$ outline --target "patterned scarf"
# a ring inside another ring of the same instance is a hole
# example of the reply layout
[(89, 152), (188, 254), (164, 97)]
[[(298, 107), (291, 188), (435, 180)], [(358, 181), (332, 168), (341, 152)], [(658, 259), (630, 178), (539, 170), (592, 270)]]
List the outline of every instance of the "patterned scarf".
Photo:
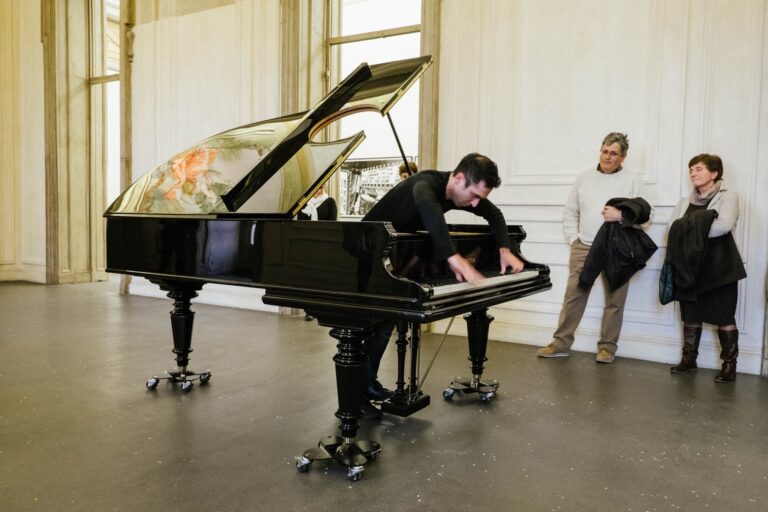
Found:
[(703, 206), (707, 205), (714, 195), (720, 190), (721, 186), (721, 181), (716, 181), (711, 189), (707, 193), (703, 195), (699, 193), (697, 189), (694, 187), (690, 196), (690, 204), (698, 206)]

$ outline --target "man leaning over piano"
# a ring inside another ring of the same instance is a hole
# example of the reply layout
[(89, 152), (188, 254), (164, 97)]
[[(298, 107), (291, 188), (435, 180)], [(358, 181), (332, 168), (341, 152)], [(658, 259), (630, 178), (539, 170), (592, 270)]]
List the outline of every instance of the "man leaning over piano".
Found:
[[(457, 281), (475, 283), (485, 278), (470, 262), (458, 253), (450, 236), (444, 213), (454, 209), (464, 210), (485, 218), (489, 225), (500, 254), (500, 273), (505, 273), (509, 269), (514, 273), (521, 272), (524, 262), (511, 251), (507, 228), (503, 214), (487, 197), (501, 182), (496, 164), (489, 158), (477, 153), (471, 153), (462, 158), (453, 172), (443, 172), (432, 170), (421, 171), (400, 182), (383, 197), (364, 217), (362, 221), (389, 221), (397, 232), (414, 232), (426, 230), (432, 239), (434, 259), (446, 260)], [(368, 357), (366, 400), (361, 408), (365, 418), (372, 419), (380, 418), (382, 414), (369, 400), (385, 400), (392, 392), (381, 385), (377, 375), (381, 360), (394, 328), (394, 322), (383, 322), (377, 326), (373, 334), (364, 341), (364, 348)]]

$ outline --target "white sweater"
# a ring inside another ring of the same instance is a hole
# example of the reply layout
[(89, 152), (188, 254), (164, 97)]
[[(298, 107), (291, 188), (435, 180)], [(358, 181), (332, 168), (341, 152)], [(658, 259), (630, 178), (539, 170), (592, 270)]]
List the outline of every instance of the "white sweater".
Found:
[[(563, 216), (563, 225), (564, 233), (570, 245), (578, 238), (583, 244), (591, 245), (598, 230), (604, 222), (601, 212), (608, 200), (617, 197), (633, 198), (641, 197), (642, 183), (640, 176), (625, 169), (609, 174), (605, 174), (593, 168), (582, 172), (577, 176), (566, 203)], [(649, 220), (645, 225), (651, 224)]]

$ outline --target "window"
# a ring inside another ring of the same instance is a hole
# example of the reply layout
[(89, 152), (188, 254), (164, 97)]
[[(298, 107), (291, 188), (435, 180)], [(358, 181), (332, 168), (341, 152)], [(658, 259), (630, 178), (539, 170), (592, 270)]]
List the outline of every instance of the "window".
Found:
[(120, 0), (92, 0), (91, 9), (92, 38), (91, 67), (91, 148), (92, 167), (102, 181), (106, 207), (120, 194), (120, 84), (119, 80), (120, 66)]
[[(373, 64), (415, 57), (421, 55), (421, 2), (414, 0), (334, 0), (332, 4), (332, 36), (329, 41), (331, 87), (335, 85), (363, 62)], [(343, 118), (339, 123), (337, 136), (346, 137), (363, 130), (367, 137), (343, 167), (339, 175), (340, 215), (361, 216), (400, 179), (397, 169), (402, 156), (389, 121), (377, 114), (365, 112)], [(394, 106), (389, 115), (407, 160), (418, 163), (419, 127), (419, 97), (417, 84)]]

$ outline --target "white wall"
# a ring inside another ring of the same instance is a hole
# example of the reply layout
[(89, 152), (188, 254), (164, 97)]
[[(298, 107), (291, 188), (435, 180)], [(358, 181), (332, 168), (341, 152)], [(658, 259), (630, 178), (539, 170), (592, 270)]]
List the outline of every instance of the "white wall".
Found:
[[(242, 0), (229, 5), (140, 24), (135, 27), (133, 74), (133, 178), (137, 179), (176, 153), (215, 133), (252, 122), (279, 116), (281, 95), (280, 54), (280, 3), (273, 0)], [(207, 284), (195, 301), (255, 309), (277, 310), (261, 303), (262, 290), (220, 286)], [(133, 279), (131, 293), (163, 297), (157, 287), (142, 279)]]
[(23, 280), (45, 283), (45, 166), (43, 100), (43, 60), (40, 30), (40, 3), (15, 0), (0, 3), (0, 221), (0, 280)]
[[(737, 322), (741, 331), (739, 371), (759, 373), (763, 337), (766, 275), (766, 172), (768, 161), (766, 127), (768, 116), (767, 0), (645, 0), (631, 3), (608, 0), (486, 0), (482, 2), (447, 0), (443, 3), (440, 62), (439, 167), (451, 170), (462, 155), (473, 150), (487, 154), (499, 163), (504, 185), (491, 197), (503, 210), (509, 222), (523, 225), (529, 235), (522, 248), (529, 259), (550, 265), (553, 290), (493, 309), (492, 338), (542, 345), (549, 342), (557, 320), (567, 275), (568, 247), (562, 234), (562, 207), (575, 176), (580, 170), (596, 165), (600, 141), (609, 131), (623, 131), (630, 135), (630, 152), (624, 166), (642, 173), (648, 198), (658, 209), (650, 234), (661, 247), (672, 205), (689, 190), (686, 164), (690, 157), (703, 151), (722, 155), (726, 181), (742, 195), (742, 213), (736, 235), (750, 277), (740, 283)], [(660, 306), (657, 299), (658, 272), (665, 253), (662, 247), (650, 261), (648, 267), (633, 278), (618, 355), (667, 362), (677, 361), (680, 350), (680, 323), (677, 305)], [(595, 351), (602, 308), (602, 289), (595, 290), (577, 335), (575, 350)], [(713, 329), (704, 334), (700, 365), (716, 367), (719, 349)]]

